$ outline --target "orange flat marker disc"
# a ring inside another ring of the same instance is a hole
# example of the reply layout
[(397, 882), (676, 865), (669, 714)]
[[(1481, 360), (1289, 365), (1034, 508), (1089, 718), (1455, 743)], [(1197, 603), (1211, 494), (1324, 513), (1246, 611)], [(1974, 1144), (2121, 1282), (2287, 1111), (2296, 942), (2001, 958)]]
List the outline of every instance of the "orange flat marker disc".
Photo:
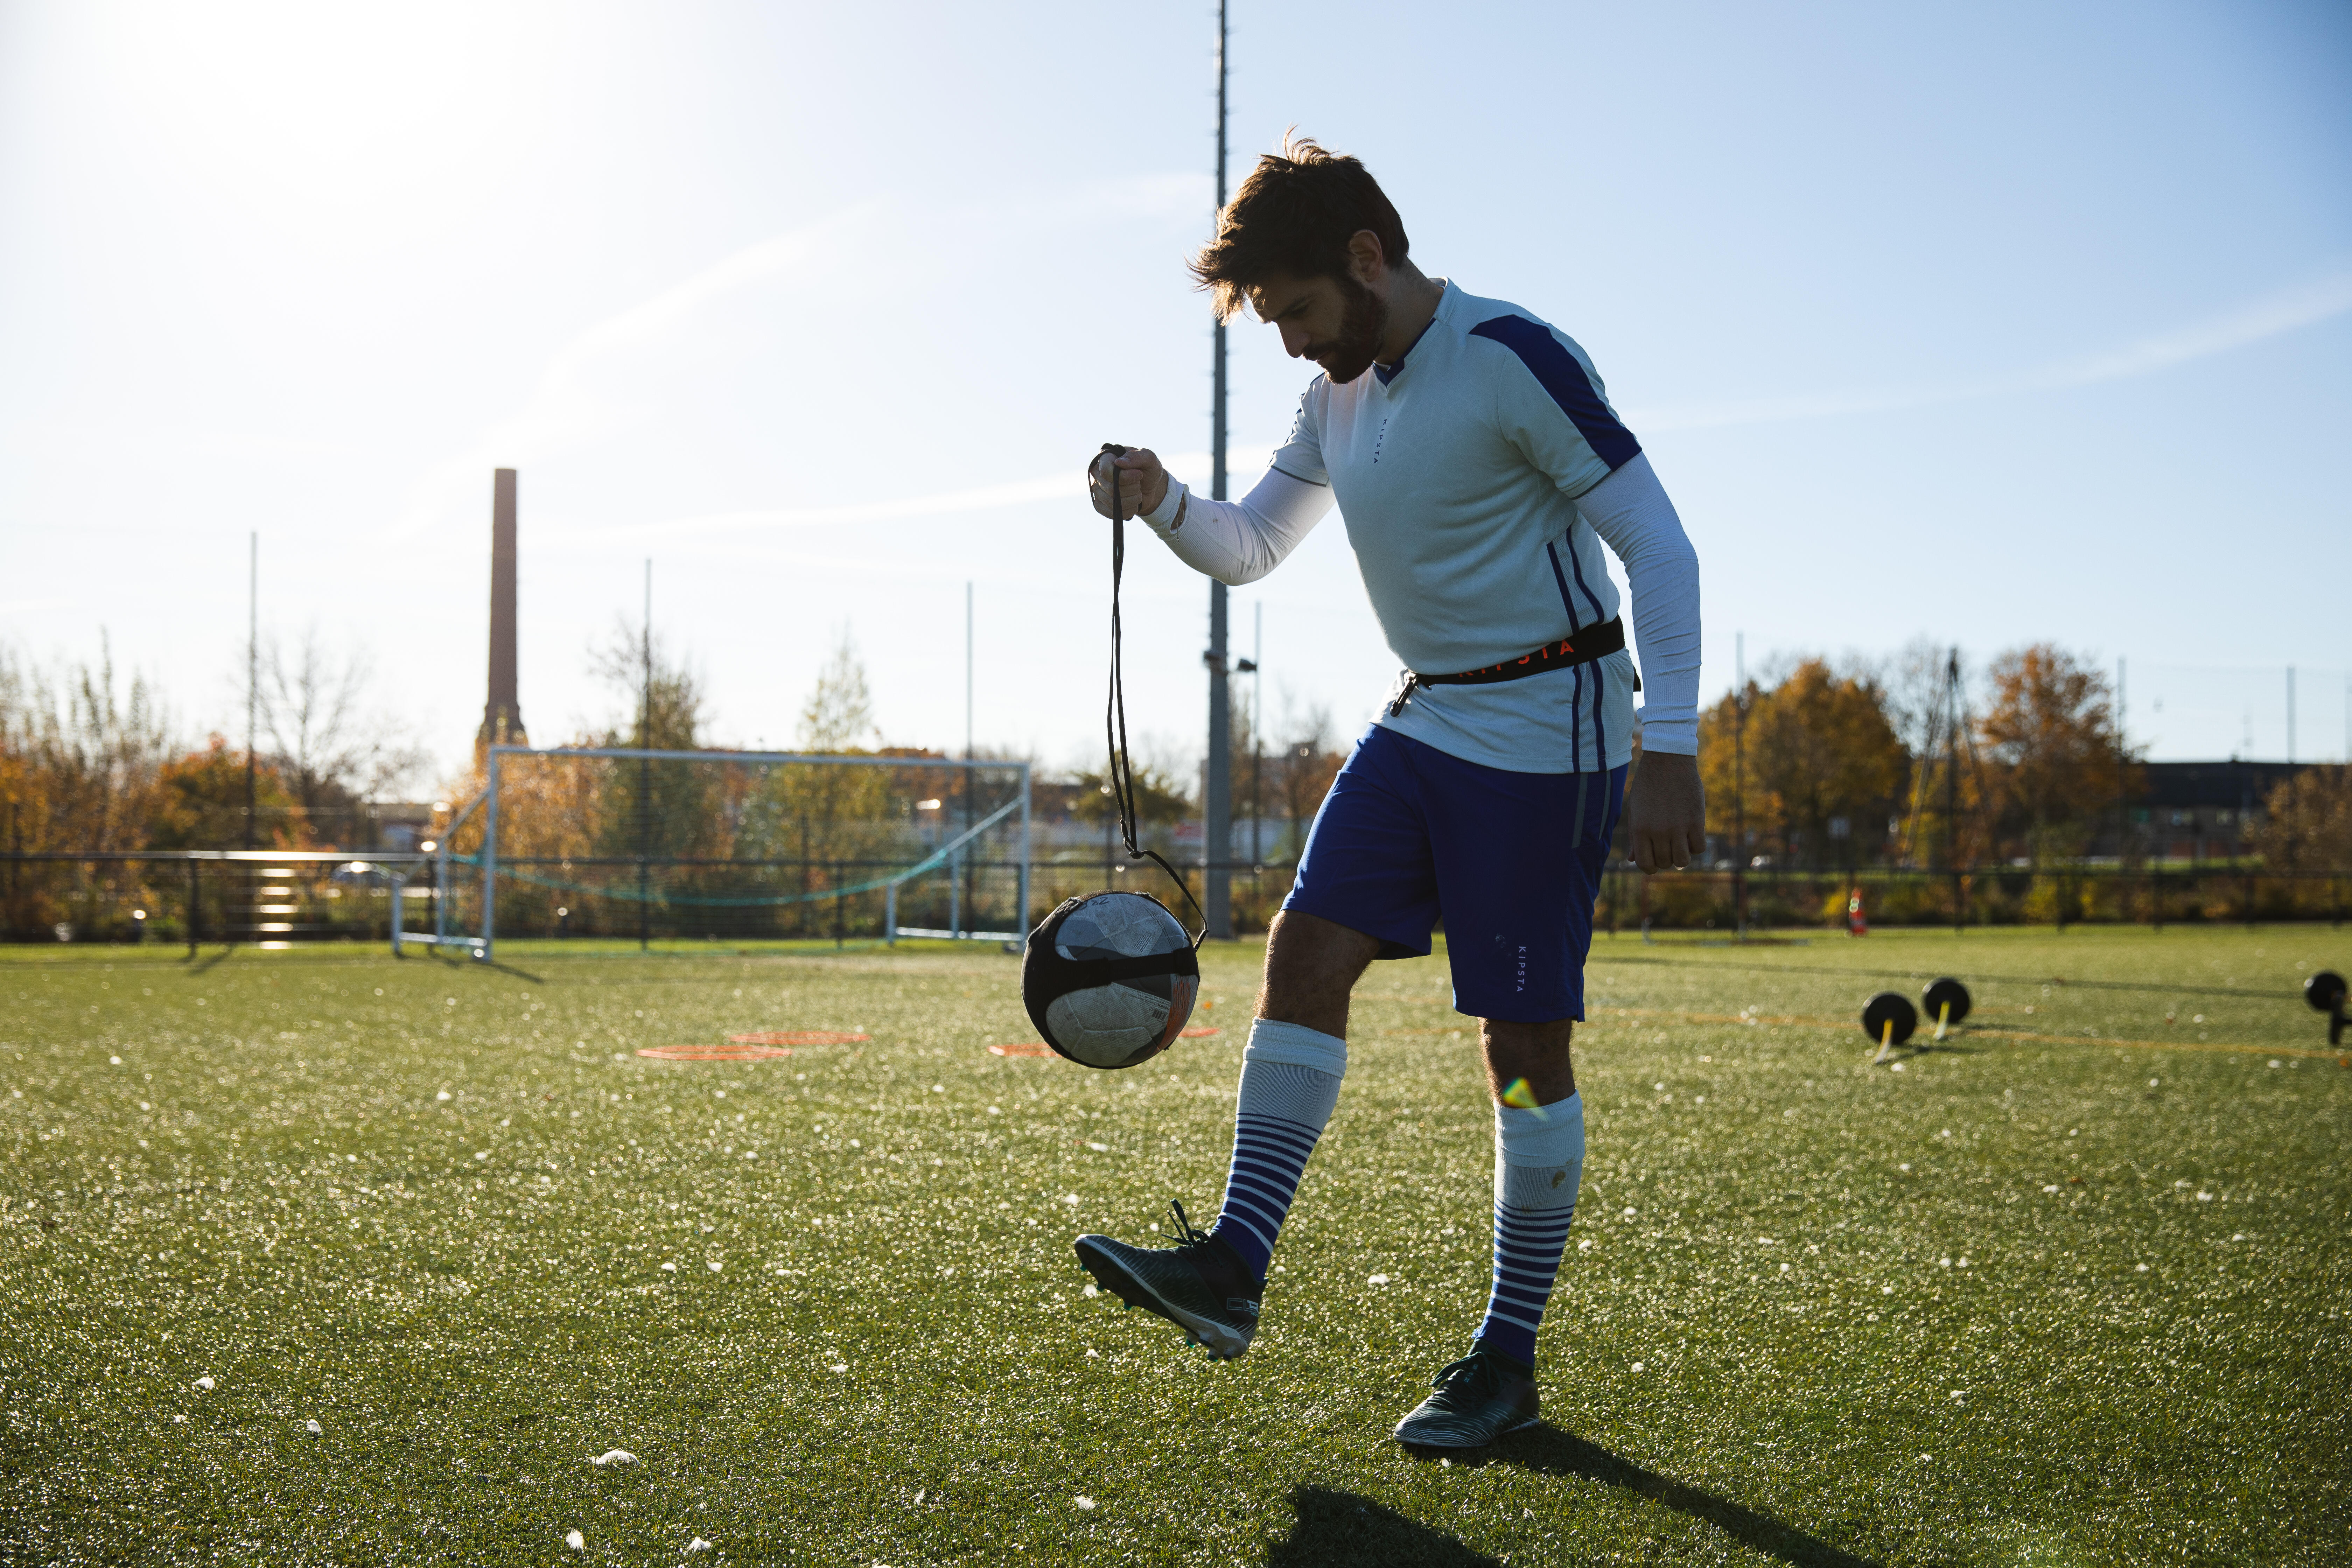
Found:
[(1213, 1026), (1199, 1026), (1183, 1029), (1179, 1037), (1184, 1038), (1199, 1038), (1218, 1037), (1223, 1032), (1219, 1028)]
[(871, 1037), (866, 1033), (815, 1031), (769, 1031), (730, 1035), (729, 1042), (739, 1045), (771, 1046), (814, 1046), (866, 1042)]
[(749, 1060), (786, 1057), (792, 1054), (790, 1047), (761, 1045), (740, 1044), (726, 1046), (687, 1046), (642, 1047), (635, 1052), (639, 1057), (668, 1060), (711, 1061)]
[(1011, 1044), (992, 1044), (987, 1047), (990, 1053), (1002, 1057), (1045, 1057), (1051, 1054), (1050, 1049), (1040, 1041)]

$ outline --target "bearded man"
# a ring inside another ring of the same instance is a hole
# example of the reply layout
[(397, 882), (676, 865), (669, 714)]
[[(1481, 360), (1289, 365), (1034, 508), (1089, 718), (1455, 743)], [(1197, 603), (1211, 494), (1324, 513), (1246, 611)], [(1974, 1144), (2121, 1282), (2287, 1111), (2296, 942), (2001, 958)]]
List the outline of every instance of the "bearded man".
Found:
[[(1420, 271), (1395, 209), (1360, 161), (1294, 140), (1244, 180), (1192, 270), (1227, 320), (1245, 308), (1279, 331), (1286, 353), (1320, 366), (1268, 471), (1239, 503), (1192, 495), (1148, 449), (1105, 460), (1092, 474), (1097, 510), (1140, 516), (1180, 559), (1235, 586), (1270, 574), (1337, 501), (1383, 635), (1406, 667), (1320, 806), (1267, 945), (1262, 990), (1244, 1059), (1228, 1184), (1214, 1225), (1200, 1232), (1175, 1205), (1176, 1246), (1148, 1247), (1090, 1234), (1076, 1240), (1080, 1263), (1109, 1291), (1174, 1321), (1217, 1357), (1240, 1357), (1255, 1337), (1278, 1231), (1342, 1084), (1350, 988), (1374, 960), (1425, 955), (1443, 917), (1457, 1010), (1477, 1018), (1485, 1076), (1495, 1104), (1494, 1260), (1489, 1302), (1465, 1356), (1447, 1365), (1394, 1435), (1416, 1447), (1475, 1447), (1537, 1419), (1536, 1340), (1572, 1219), (1585, 1152), (1585, 1121), (1570, 1056), (1598, 885), (1622, 806), (1634, 860), (1646, 871), (1681, 868), (1704, 847), (1704, 800), (1695, 759), (1700, 639), (1696, 557), (1647, 457), (1613, 411), (1585, 351), (1532, 312)], [(1601, 547), (1623, 563), (1649, 689), (1637, 720), (1637, 676)], [(1637, 722), (1643, 760), (1627, 787)]]

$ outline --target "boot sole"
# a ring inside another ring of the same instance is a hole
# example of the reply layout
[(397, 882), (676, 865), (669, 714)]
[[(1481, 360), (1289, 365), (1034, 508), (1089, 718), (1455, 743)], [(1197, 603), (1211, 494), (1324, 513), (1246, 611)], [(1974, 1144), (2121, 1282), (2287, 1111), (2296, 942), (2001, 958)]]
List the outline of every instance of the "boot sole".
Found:
[(1080, 1263), (1100, 1289), (1118, 1297), (1125, 1305), (1152, 1312), (1187, 1331), (1188, 1342), (1199, 1344), (1219, 1360), (1236, 1360), (1247, 1351), (1250, 1342), (1225, 1326), (1187, 1311), (1164, 1300), (1157, 1292), (1107, 1255), (1090, 1247), (1082, 1239), (1074, 1245)]
[(1457, 1452), (1486, 1447), (1503, 1437), (1539, 1424), (1542, 1418), (1539, 1412), (1531, 1413), (1511, 1425), (1499, 1429), (1488, 1437), (1475, 1441), (1454, 1441), (1406, 1436), (1401, 1426), (1391, 1435), (1402, 1445), (1408, 1447)]

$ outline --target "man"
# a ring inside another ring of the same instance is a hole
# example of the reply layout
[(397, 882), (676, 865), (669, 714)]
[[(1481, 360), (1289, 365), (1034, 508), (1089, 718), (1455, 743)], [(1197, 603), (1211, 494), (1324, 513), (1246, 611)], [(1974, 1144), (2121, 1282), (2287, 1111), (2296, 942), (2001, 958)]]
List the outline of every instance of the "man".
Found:
[[(1140, 516), (1181, 560), (1234, 585), (1271, 572), (1337, 500), (1386, 639), (1409, 667), (1322, 804), (1268, 942), (1263, 988), (1244, 1057), (1228, 1189), (1211, 1231), (1192, 1229), (1178, 1206), (1176, 1247), (1147, 1248), (1093, 1235), (1076, 1239), (1079, 1260), (1105, 1289), (1177, 1322), (1218, 1357), (1239, 1357), (1254, 1337), (1271, 1255), (1302, 1171), (1339, 1095), (1351, 986), (1373, 959), (1424, 955), (1443, 914), (1458, 1011), (1475, 1016), (1496, 1119), (1493, 1289), (1470, 1353), (1440, 1371), (1433, 1393), (1394, 1432), (1414, 1447), (1474, 1447), (1537, 1419), (1536, 1337), (1574, 1211), (1585, 1131), (1570, 1060), (1596, 889), (1622, 805), (1643, 869), (1681, 868), (1704, 845), (1704, 801), (1695, 762), (1699, 642), (1696, 558), (1639, 444), (1617, 419), (1582, 349), (1530, 313), (1420, 272), (1394, 209), (1361, 163), (1295, 140), (1245, 180), (1192, 270), (1228, 319), (1245, 306), (1281, 332), (1286, 351), (1321, 366), (1270, 469), (1240, 503), (1189, 494), (1147, 449), (1102, 462), (1092, 476), (1097, 509)], [(1600, 546), (1624, 563), (1648, 681), (1640, 770), (1628, 791), (1637, 678)]]

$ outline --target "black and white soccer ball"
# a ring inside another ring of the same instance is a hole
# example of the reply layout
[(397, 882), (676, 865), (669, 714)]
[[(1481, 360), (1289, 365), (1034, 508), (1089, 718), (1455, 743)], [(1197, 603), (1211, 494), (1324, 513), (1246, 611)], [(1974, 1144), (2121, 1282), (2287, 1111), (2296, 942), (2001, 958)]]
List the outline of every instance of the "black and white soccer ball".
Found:
[(1132, 1067), (1159, 1054), (1177, 1038), (1191, 1015), (1200, 989), (1197, 956), (1181, 921), (1159, 901), (1139, 893), (1107, 892), (1063, 902), (1028, 938), (1023, 973), (1024, 1003), (1046, 1044), (1064, 1058), (1097, 1069)]

